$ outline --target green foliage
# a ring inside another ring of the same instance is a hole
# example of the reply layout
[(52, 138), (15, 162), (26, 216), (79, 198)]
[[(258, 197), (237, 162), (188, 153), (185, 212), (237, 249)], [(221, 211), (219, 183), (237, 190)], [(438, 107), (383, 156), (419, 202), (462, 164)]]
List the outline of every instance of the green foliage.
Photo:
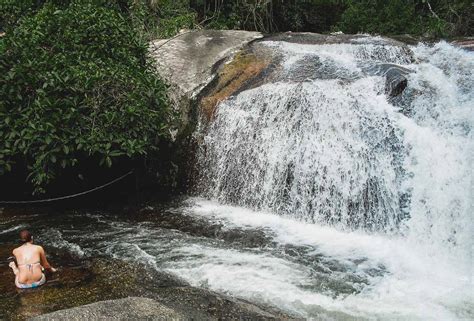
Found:
[[(175, 0), (130, 0), (130, 4), (121, 6), (132, 8), (125, 10), (141, 28), (142, 33), (147, 39), (173, 36), (182, 29), (202, 28), (213, 29), (236, 29), (260, 31), (266, 33), (285, 31), (327, 32), (337, 30), (341, 30), (347, 33), (355, 33), (364, 32), (382, 34), (407, 34), (440, 36), (471, 35), (474, 31), (474, 2), (467, 0), (335, 0)], [(128, 3), (126, 0), (114, 1)]]
[[(432, 17), (428, 27), (432, 30), (436, 30), (443, 29), (446, 35), (451, 36), (472, 36), (474, 33), (474, 2), (471, 0), (436, 0), (434, 1), (430, 1), (433, 11), (439, 18)], [(422, 1), (427, 5), (427, 0)]]
[(158, 27), (159, 32), (159, 36), (167, 38), (173, 36), (183, 29), (193, 29), (195, 26), (195, 22), (196, 18), (194, 13), (190, 13), (186, 14), (180, 15), (170, 18), (164, 18), (160, 20)]
[(74, 166), (84, 157), (100, 158), (100, 163), (110, 167), (119, 157), (137, 157), (155, 149), (157, 139), (167, 139), (169, 127), (173, 117), (166, 101), (165, 86), (146, 62), (147, 46), (140, 38), (128, 19), (122, 15), (115, 4), (105, 5), (98, 1), (72, 1), (70, 5), (61, 7), (48, 2), (34, 15), (24, 16), (18, 26), (4, 37), (4, 52), (0, 59), (0, 175), (10, 170), (19, 162), (26, 163), (30, 174), (29, 179), (34, 185), (37, 192), (41, 192), (65, 167)]
[(158, 11), (158, 28), (160, 37), (169, 37), (174, 35), (182, 29), (193, 29), (196, 25), (196, 13), (191, 8), (188, 0), (157, 0), (152, 4)]
[(41, 4), (39, 1), (33, 0), (0, 0), (0, 30), (11, 30), (17, 26), (20, 22), (20, 19), (24, 16), (30, 15), (34, 13)]
[(330, 30), (332, 26), (336, 24), (340, 19), (341, 15), (346, 7), (342, 1), (338, 0), (293, 0), (289, 1), (277, 1), (274, 6), (274, 18), (275, 24), (278, 30), (306, 31), (310, 30), (313, 32), (326, 32)]
[(425, 30), (426, 24), (426, 17), (418, 13), (416, 9), (417, 1), (413, 0), (409, 1), (403, 0), (384, 1), (380, 0), (361, 0), (359, 1), (348, 1), (348, 6), (342, 15), (341, 20), (338, 24), (338, 28), (346, 33), (356, 33), (358, 32), (384, 34), (421, 34)]
[(474, 31), (472, 23), (474, 8), (474, 3), (463, 0), (446, 1), (448, 0), (435, 1), (419, 0), (393, 0), (389, 1), (377, 0), (346, 0), (347, 8), (342, 15), (341, 20), (337, 25), (337, 28), (347, 33), (353, 33), (362, 32), (382, 34), (410, 34), (440, 37), (460, 35), (471, 35)]
[(360, 32), (386, 34), (418, 33), (417, 29), (420, 25), (420, 18), (415, 12), (415, 5), (414, 1), (398, 0), (389, 1), (375, 0), (363, 0), (361, 1), (349, 1), (348, 7), (343, 14), (339, 27), (346, 33), (355, 33)]
[(131, 3), (127, 12), (131, 18), (137, 30), (141, 30), (141, 34), (144, 39), (148, 39), (165, 38), (173, 36), (178, 33), (181, 29), (193, 29), (197, 27), (196, 14), (191, 8), (188, 0), (158, 0), (152, 1), (140, 0), (136, 0)]

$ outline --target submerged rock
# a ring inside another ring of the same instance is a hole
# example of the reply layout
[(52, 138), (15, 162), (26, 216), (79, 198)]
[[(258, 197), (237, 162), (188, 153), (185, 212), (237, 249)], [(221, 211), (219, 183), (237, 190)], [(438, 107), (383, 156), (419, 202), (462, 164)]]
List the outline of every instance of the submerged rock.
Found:
[(399, 65), (386, 63), (382, 63), (370, 67), (366, 70), (368, 74), (375, 75), (383, 76), (386, 78), (385, 87), (385, 93), (390, 97), (394, 97), (400, 95), (407, 86), (408, 84), (408, 80), (405, 76), (412, 71)]

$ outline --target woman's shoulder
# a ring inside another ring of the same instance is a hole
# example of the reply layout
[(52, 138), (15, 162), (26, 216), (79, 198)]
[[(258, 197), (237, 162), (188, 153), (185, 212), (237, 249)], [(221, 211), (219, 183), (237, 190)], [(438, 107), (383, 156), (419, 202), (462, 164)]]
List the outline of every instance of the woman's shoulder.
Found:
[(45, 251), (44, 250), (43, 247), (39, 245), (35, 245), (35, 249), (40, 253)]
[(43, 247), (39, 245), (35, 244), (33, 244), (34, 248), (38, 250), (43, 250)]

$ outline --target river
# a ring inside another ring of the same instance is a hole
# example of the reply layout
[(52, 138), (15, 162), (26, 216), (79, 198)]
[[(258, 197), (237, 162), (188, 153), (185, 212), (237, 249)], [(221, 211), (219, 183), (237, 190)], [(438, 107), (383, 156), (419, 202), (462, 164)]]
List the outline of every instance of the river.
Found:
[[(283, 62), (279, 77), (271, 82), (242, 92), (219, 105), (215, 120), (201, 135), (203, 143), (199, 159), (201, 177), (196, 196), (180, 198), (169, 204), (145, 208), (135, 213), (69, 211), (52, 215), (10, 215), (1, 222), (0, 244), (10, 244), (19, 229), (32, 225), (39, 234), (39, 241), (80, 261), (96, 257), (104, 257), (143, 264), (151, 269), (167, 272), (191, 284), (250, 301), (273, 306), (307, 319), (322, 317), (345, 320), (474, 320), (473, 268), (472, 161), (473, 85), (474, 55), (443, 42), (410, 47), (409, 51), (385, 44), (379, 37), (368, 37), (351, 44), (312, 45), (270, 40), (265, 45), (279, 52)], [(382, 64), (392, 64), (406, 69), (407, 87), (399, 97), (388, 97), (384, 76), (374, 71)]]

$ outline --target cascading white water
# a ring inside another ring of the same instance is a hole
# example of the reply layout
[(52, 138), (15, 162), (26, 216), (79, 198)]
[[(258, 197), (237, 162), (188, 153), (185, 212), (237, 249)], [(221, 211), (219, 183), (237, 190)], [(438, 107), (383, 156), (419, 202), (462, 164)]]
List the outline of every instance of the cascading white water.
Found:
[[(275, 81), (241, 93), (219, 104), (215, 118), (205, 133), (200, 163), (203, 176), (202, 190), (204, 195), (221, 203), (233, 204), (320, 226), (332, 226), (342, 232), (357, 231), (372, 238), (374, 247), (348, 236), (346, 241), (354, 244), (342, 244), (345, 236), (333, 234), (339, 241), (319, 240), (314, 244), (333, 244), (327, 254), (336, 253), (342, 248), (359, 246), (369, 258), (383, 256), (382, 263), (392, 276), (381, 279), (358, 295), (344, 299), (344, 306), (353, 312), (370, 303), (380, 304), (380, 311), (402, 311), (413, 302), (431, 311), (416, 311), (416, 304), (405, 317), (434, 319), (437, 314), (447, 319), (462, 319), (473, 313), (472, 299), (473, 269), (472, 165), (473, 155), (472, 130), (474, 111), (474, 54), (441, 42), (434, 45), (419, 45), (408, 50), (386, 44), (379, 38), (368, 37), (351, 44), (313, 45), (276, 42), (266, 43), (283, 56), (283, 68)], [(410, 71), (406, 76), (409, 85), (400, 97), (393, 99), (385, 92), (385, 78), (370, 71), (382, 64), (396, 64)], [(305, 227), (301, 227), (302, 240), (309, 236)], [(242, 221), (253, 222), (246, 214)], [(444, 310), (455, 311), (456, 317)], [(216, 212), (235, 210), (221, 209)]]
[(302, 219), (323, 223), (339, 223), (343, 226), (355, 227), (362, 225), (375, 229), (386, 227), (393, 228), (403, 215), (399, 200), (402, 192), (400, 187), (401, 175), (398, 153), (403, 153), (400, 147), (400, 133), (393, 126), (385, 107), (387, 103), (382, 95), (378, 94), (383, 88), (383, 83), (377, 79), (363, 78), (347, 84), (337, 80), (312, 81), (307, 83), (282, 83), (270, 84), (242, 93), (234, 99), (220, 106), (217, 117), (206, 140), (208, 168), (212, 176), (212, 193), (219, 199), (270, 211), (285, 213)]
[(404, 144), (409, 150), (404, 166), (411, 176), (404, 183), (411, 192), (410, 218), (407, 222), (408, 236), (415, 242), (428, 244), (433, 252), (438, 252), (450, 256), (465, 257), (469, 267), (473, 267), (472, 254), (474, 227), (472, 207), (473, 190), (472, 181), (473, 150), (472, 131), (474, 120), (474, 54), (451, 46), (445, 43), (439, 43), (433, 47), (421, 46), (413, 48), (419, 63), (410, 66), (415, 72), (410, 75), (408, 91), (404, 94), (410, 98), (409, 109), (409, 117), (399, 116), (398, 123), (404, 134)]
[[(402, 166), (404, 147), (401, 142), (403, 133), (395, 123), (384, 93), (384, 79), (379, 76), (366, 76), (362, 69), (373, 63), (406, 63), (411, 59), (401, 47), (369, 44), (357, 45), (348, 44), (317, 46), (269, 42), (270, 46), (282, 51), (287, 57), (284, 63), (283, 80), (246, 91), (218, 106), (217, 116), (205, 138), (206, 153), (203, 157), (207, 194), (219, 200), (290, 215), (306, 221), (334, 224), (341, 227), (394, 230), (406, 214), (406, 191), (402, 188), (405, 172)], [(291, 78), (299, 78), (302, 66), (307, 68), (307, 62), (317, 60), (316, 70), (305, 71), (310, 80), (294, 82)]]
[[(470, 162), (473, 93), (471, 87), (474, 83), (471, 69), (474, 65), (471, 54), (442, 43), (431, 48), (422, 46), (415, 49), (416, 63), (411, 63), (413, 56), (403, 47), (382, 44), (380, 38), (367, 37), (358, 44), (304, 45), (282, 42), (266, 43), (284, 55), (284, 69), (278, 81), (245, 91), (219, 105), (216, 118), (210, 126), (204, 140), (205, 153), (201, 157), (205, 194), (217, 200), (288, 215), (306, 221), (334, 225), (343, 229), (359, 228), (382, 231), (401, 231), (400, 224), (408, 224), (410, 230), (421, 229), (438, 230), (433, 237), (454, 244), (465, 243), (469, 228), (470, 182)], [(413, 71), (408, 75), (409, 85), (397, 107), (392, 104), (384, 92), (385, 80), (382, 76), (370, 75), (365, 71), (382, 63), (397, 63)], [(310, 79), (294, 81), (303, 70)], [(315, 68), (308, 70), (308, 61), (317, 61)], [(432, 237), (428, 231), (417, 231), (425, 237)], [(440, 223), (445, 227), (436, 226), (438, 220), (446, 220)], [(455, 67), (448, 63), (456, 60)]]

